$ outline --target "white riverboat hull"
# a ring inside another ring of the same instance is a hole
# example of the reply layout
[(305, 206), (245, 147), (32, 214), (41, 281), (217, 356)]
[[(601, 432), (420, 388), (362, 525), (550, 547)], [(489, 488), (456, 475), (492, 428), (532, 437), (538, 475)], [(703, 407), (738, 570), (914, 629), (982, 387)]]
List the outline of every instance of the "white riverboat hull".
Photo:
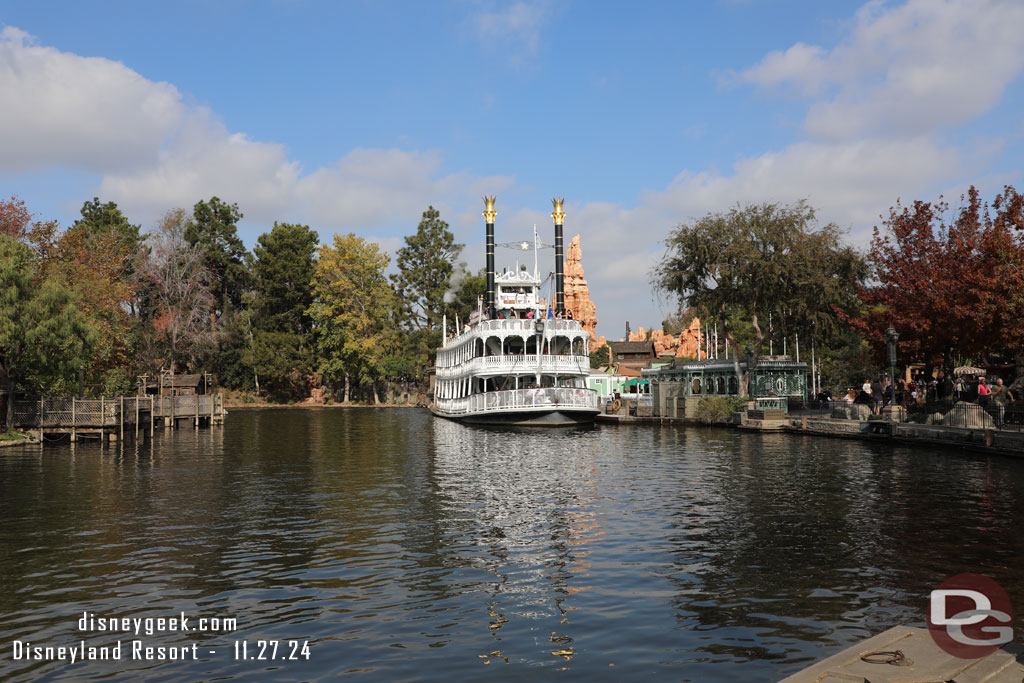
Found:
[(527, 409), (516, 411), (454, 414), (446, 413), (431, 406), (432, 413), (436, 416), (470, 424), (516, 426), (547, 427), (569, 427), (590, 424), (594, 423), (599, 411), (586, 409)]

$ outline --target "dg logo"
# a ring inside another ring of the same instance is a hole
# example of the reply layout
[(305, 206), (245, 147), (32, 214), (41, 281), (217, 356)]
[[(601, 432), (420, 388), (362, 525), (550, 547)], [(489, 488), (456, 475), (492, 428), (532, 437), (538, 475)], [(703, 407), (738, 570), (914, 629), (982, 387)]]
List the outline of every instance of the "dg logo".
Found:
[(946, 580), (935, 590), (931, 591), (928, 614), (928, 628), (936, 644), (949, 654), (962, 659), (974, 659), (986, 656), (1013, 639), (1012, 610), (1008, 595), (995, 580), (976, 574), (960, 574)]

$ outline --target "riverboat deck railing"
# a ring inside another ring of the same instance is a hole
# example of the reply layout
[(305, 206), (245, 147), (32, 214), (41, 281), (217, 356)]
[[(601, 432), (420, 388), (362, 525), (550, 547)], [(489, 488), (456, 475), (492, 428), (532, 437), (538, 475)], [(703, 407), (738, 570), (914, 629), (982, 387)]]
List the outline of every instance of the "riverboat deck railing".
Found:
[(567, 387), (550, 387), (546, 388), (520, 389), (489, 392), (456, 399), (438, 399), (437, 404), (439, 408), (450, 414), (459, 415), (503, 411), (516, 411), (540, 408), (557, 409), (562, 408), (598, 410), (598, 396), (596, 391), (590, 389)]
[(575, 333), (583, 333), (584, 329), (579, 321), (571, 320), (538, 318), (534, 319), (495, 319), (482, 321), (446, 341), (445, 346), (457, 345), (470, 336), (480, 332), (516, 332), (533, 334), (537, 332), (536, 323), (542, 322), (547, 331)]
[(508, 373), (516, 371), (535, 371), (539, 368), (542, 373), (573, 375), (588, 374), (590, 370), (589, 357), (584, 355), (512, 354), (477, 357), (452, 367), (437, 367), (436, 372), (438, 377), (445, 378), (469, 374), (484, 374), (490, 372)]

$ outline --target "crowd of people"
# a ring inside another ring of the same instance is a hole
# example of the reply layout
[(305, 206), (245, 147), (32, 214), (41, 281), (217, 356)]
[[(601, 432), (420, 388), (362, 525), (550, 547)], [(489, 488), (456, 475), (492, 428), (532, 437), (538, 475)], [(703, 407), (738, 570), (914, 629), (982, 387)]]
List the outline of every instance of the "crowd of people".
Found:
[(992, 403), (1004, 405), (1015, 402), (1018, 398), (1005, 384), (1001, 377), (990, 382), (987, 377), (960, 376), (955, 383), (948, 378), (940, 380), (909, 382), (898, 380), (894, 389), (890, 381), (879, 379), (872, 380), (866, 379), (859, 390), (849, 387), (844, 398), (849, 403), (859, 403), (873, 406), (873, 410), (877, 413), (884, 405), (898, 405), (909, 406), (916, 403), (921, 404), (947, 400), (972, 402), (986, 407)]

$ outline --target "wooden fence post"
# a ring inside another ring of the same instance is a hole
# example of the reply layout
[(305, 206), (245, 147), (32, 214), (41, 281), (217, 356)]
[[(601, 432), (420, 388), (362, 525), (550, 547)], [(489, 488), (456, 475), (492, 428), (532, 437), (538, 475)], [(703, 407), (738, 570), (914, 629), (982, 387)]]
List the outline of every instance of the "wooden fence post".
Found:
[(152, 439), (154, 432), (154, 428), (155, 416), (154, 407), (155, 403), (154, 401), (154, 397), (151, 396), (151, 408), (150, 413), (149, 426), (150, 438)]
[[(40, 445), (43, 441), (43, 421), (44, 413), (44, 400), (42, 397), (40, 400), (39, 423), (39, 435)], [(13, 395), (12, 398), (13, 401)]]
[(76, 399), (74, 396), (72, 399), (72, 413), (71, 436), (71, 442), (73, 443), (77, 441), (77, 427), (76, 404)]
[(120, 406), (118, 422), (119, 422), (119, 441), (123, 442), (124, 434), (124, 397), (123, 394), (120, 398)]
[(198, 393), (193, 395), (195, 412), (194, 423), (194, 428), (198, 430), (199, 424), (199, 397)]

